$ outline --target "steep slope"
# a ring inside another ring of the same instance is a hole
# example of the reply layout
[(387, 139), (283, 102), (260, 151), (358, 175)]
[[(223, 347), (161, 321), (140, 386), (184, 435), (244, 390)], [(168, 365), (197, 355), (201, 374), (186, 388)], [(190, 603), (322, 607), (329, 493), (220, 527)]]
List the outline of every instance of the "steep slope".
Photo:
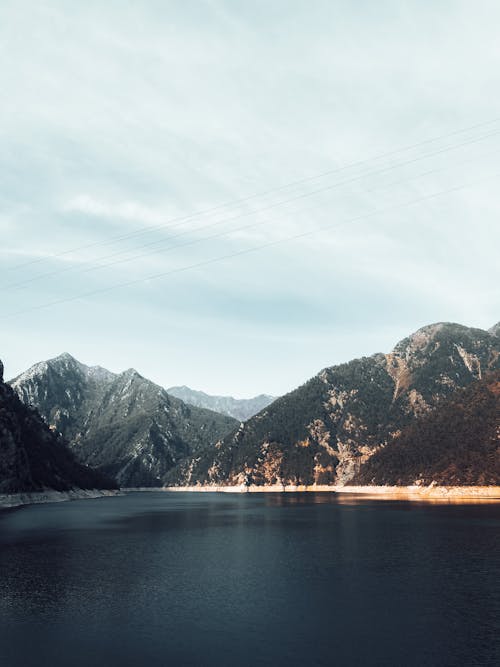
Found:
[(496, 371), (482, 380), (478, 380), (465, 389), (460, 390), (448, 400), (407, 428), (389, 444), (370, 458), (353, 480), (353, 484), (398, 485), (428, 484), (449, 485), (500, 485), (500, 372)]
[(238, 425), (235, 420), (217, 413), (189, 406), (167, 393), (164, 389), (145, 379), (131, 368), (115, 378), (96, 407), (87, 423), (85, 432), (77, 435), (73, 443), (82, 459), (114, 476), (122, 485), (135, 486), (159, 485), (168, 471), (181, 459), (215, 442)]
[(245, 421), (259, 412), (275, 400), (275, 398), (271, 396), (263, 394), (247, 399), (236, 399), (230, 396), (219, 396), (206, 394), (205, 392), (193, 390), (186, 386), (178, 386), (167, 389), (168, 393), (191, 405), (212, 410), (232, 417), (240, 421)]
[(488, 331), (493, 335), (499, 336), (500, 338), (500, 322), (498, 322), (498, 323), (491, 327)]
[(116, 375), (98, 367), (90, 368), (66, 354), (36, 365), (12, 381), (12, 387), (23, 401), (37, 408), (47, 423), (66, 437), (79, 460), (113, 476), (121, 486), (161, 486), (165, 473), (182, 458), (192, 454), (202, 447), (210, 446), (237, 426), (238, 422), (221, 414), (185, 405), (182, 401), (168, 395), (165, 390), (144, 378), (132, 369)]
[(91, 489), (96, 488), (114, 488), (113, 482), (97, 472), (78, 463), (60, 436), (51, 431), (36, 411), (25, 406), (11, 388), (3, 382), (3, 365), (0, 361), (0, 493), (12, 493), (47, 490), (66, 491), (77, 488)]
[(239, 484), (243, 483), (262, 484), (287, 483), (313, 484), (347, 483), (370, 457), (416, 418), (424, 415), (459, 388), (465, 387), (488, 371), (500, 367), (500, 338), (485, 331), (447, 323), (439, 323), (424, 327), (398, 344), (390, 354), (377, 354), (325, 369), (301, 387), (277, 400), (216, 445), (216, 453), (205, 451), (191, 461), (182, 463), (169, 476), (170, 484)]
[(90, 367), (79, 362), (66, 352), (56, 358), (36, 364), (10, 382), (11, 386), (25, 404), (36, 408), (44, 418), (46, 422), (70, 441), (80, 436), (97, 405), (100, 403), (107, 389), (115, 379), (116, 375), (98, 366)]

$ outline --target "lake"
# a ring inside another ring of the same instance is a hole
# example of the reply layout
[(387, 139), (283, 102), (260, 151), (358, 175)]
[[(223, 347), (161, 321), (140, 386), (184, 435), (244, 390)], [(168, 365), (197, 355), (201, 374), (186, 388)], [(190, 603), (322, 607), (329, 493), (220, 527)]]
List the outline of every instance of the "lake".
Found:
[(500, 504), (454, 505), (375, 500), (324, 493), (284, 494), (242, 494), (141, 492), (125, 496), (30, 506), (0, 511), (0, 666), (5, 667), (90, 667), (277, 665), (386, 667), (500, 665), (500, 563)]

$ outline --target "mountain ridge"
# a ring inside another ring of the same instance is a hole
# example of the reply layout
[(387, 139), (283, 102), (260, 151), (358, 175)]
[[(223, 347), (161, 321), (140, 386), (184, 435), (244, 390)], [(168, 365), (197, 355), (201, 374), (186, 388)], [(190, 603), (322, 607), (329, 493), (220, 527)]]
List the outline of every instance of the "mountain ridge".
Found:
[(230, 396), (211, 395), (199, 390), (194, 390), (184, 385), (179, 386), (174, 386), (167, 389), (168, 393), (192, 405), (209, 409), (225, 414), (241, 421), (245, 421), (259, 412), (275, 400), (275, 397), (266, 394), (262, 394), (246, 399), (236, 399)]
[(23, 404), (12, 388), (3, 381), (3, 364), (0, 360), (0, 493), (4, 494), (52, 490), (57, 491), (71, 491), (77, 489), (112, 489), (117, 487), (109, 478), (77, 462), (63, 439), (51, 430), (36, 411)]
[[(173, 389), (193, 391), (186, 387), (164, 389), (143, 377), (132, 367), (117, 375), (102, 368), (85, 366), (66, 353), (35, 365), (12, 381), (12, 385), (23, 401), (38, 408), (49, 425), (66, 436), (80, 460), (112, 476), (123, 486), (149, 486), (238, 485), (299, 484), (344, 485), (357, 478), (367, 463), (414, 424), (442, 406), (457, 393), (500, 367), (500, 341), (497, 324), (488, 331), (455, 323), (437, 322), (422, 327), (400, 341), (387, 353), (377, 353), (323, 369), (299, 387), (268, 404), (244, 422), (186, 403), (169, 393)], [(192, 392), (205, 397), (205, 392)]]
[(353, 484), (393, 486), (443, 484), (477, 486), (494, 485), (500, 483), (500, 371), (493, 371), (484, 377), (457, 391), (445, 402), (409, 426), (370, 458), (353, 479)]
[(347, 484), (376, 451), (384, 446), (413, 421), (425, 415), (460, 388), (465, 387), (488, 371), (500, 367), (500, 339), (492, 333), (454, 323), (440, 322), (425, 326), (403, 339), (388, 354), (380, 353), (323, 369), (300, 387), (278, 399), (217, 444), (215, 452), (206, 452), (181, 464), (169, 474), (170, 485), (221, 484), (292, 484)]
[(206, 445), (212, 445), (223, 435), (236, 427), (238, 422), (218, 413), (186, 405), (178, 399), (169, 395), (163, 388), (148, 380), (131, 368), (117, 375), (99, 367), (88, 367), (66, 353), (52, 359), (34, 365), (11, 381), (11, 386), (24, 403), (36, 407), (47, 423), (66, 438), (79, 460), (111, 476), (122, 486), (160, 486), (165, 473), (181, 459)]

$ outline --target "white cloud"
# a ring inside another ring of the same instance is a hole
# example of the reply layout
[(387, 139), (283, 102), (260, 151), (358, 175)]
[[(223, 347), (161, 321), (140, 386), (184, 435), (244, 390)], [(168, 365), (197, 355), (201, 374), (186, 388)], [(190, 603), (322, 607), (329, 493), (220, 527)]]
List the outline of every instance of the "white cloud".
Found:
[(134, 222), (138, 225), (161, 225), (166, 223), (168, 219), (174, 217), (174, 213), (154, 209), (134, 201), (126, 201), (115, 203), (111, 203), (96, 199), (89, 195), (83, 194), (74, 197), (62, 204), (62, 212), (75, 212), (100, 218), (107, 218), (113, 220), (125, 220)]

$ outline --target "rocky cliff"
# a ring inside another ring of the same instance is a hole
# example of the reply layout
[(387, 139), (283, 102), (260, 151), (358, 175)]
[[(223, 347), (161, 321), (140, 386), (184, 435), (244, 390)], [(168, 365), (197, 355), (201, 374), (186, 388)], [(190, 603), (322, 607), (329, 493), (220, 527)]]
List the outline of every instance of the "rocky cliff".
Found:
[(3, 382), (3, 365), (0, 361), (0, 493), (5, 494), (46, 490), (67, 491), (73, 489), (93, 489), (114, 488), (113, 481), (77, 462), (61, 437), (51, 430), (36, 411), (24, 405), (12, 389)]
[(354, 478), (353, 483), (363, 485), (467, 485), (471, 486), (500, 485), (500, 372), (496, 371), (458, 391), (449, 399), (444, 401), (433, 410), (406, 428), (385, 447), (373, 455)]
[(122, 486), (160, 486), (166, 473), (182, 459), (191, 455), (201, 448), (211, 446), (237, 426), (238, 422), (227, 416), (187, 405), (132, 369), (119, 374), (114, 374), (100, 367), (89, 367), (79, 362), (68, 354), (37, 364), (13, 380), (11, 385), (23, 402), (38, 409), (48, 425), (68, 439), (70, 446), (79, 460), (112, 476)]
[(369, 459), (415, 420), (427, 414), (456, 391), (483, 377), (484, 373), (500, 367), (500, 339), (495, 333), (448, 323), (438, 323), (424, 327), (402, 341), (388, 354), (377, 354), (325, 369), (298, 389), (278, 399), (231, 434), (217, 443), (215, 450), (205, 451), (183, 462), (167, 476), (170, 484), (343, 484), (349, 482)]

